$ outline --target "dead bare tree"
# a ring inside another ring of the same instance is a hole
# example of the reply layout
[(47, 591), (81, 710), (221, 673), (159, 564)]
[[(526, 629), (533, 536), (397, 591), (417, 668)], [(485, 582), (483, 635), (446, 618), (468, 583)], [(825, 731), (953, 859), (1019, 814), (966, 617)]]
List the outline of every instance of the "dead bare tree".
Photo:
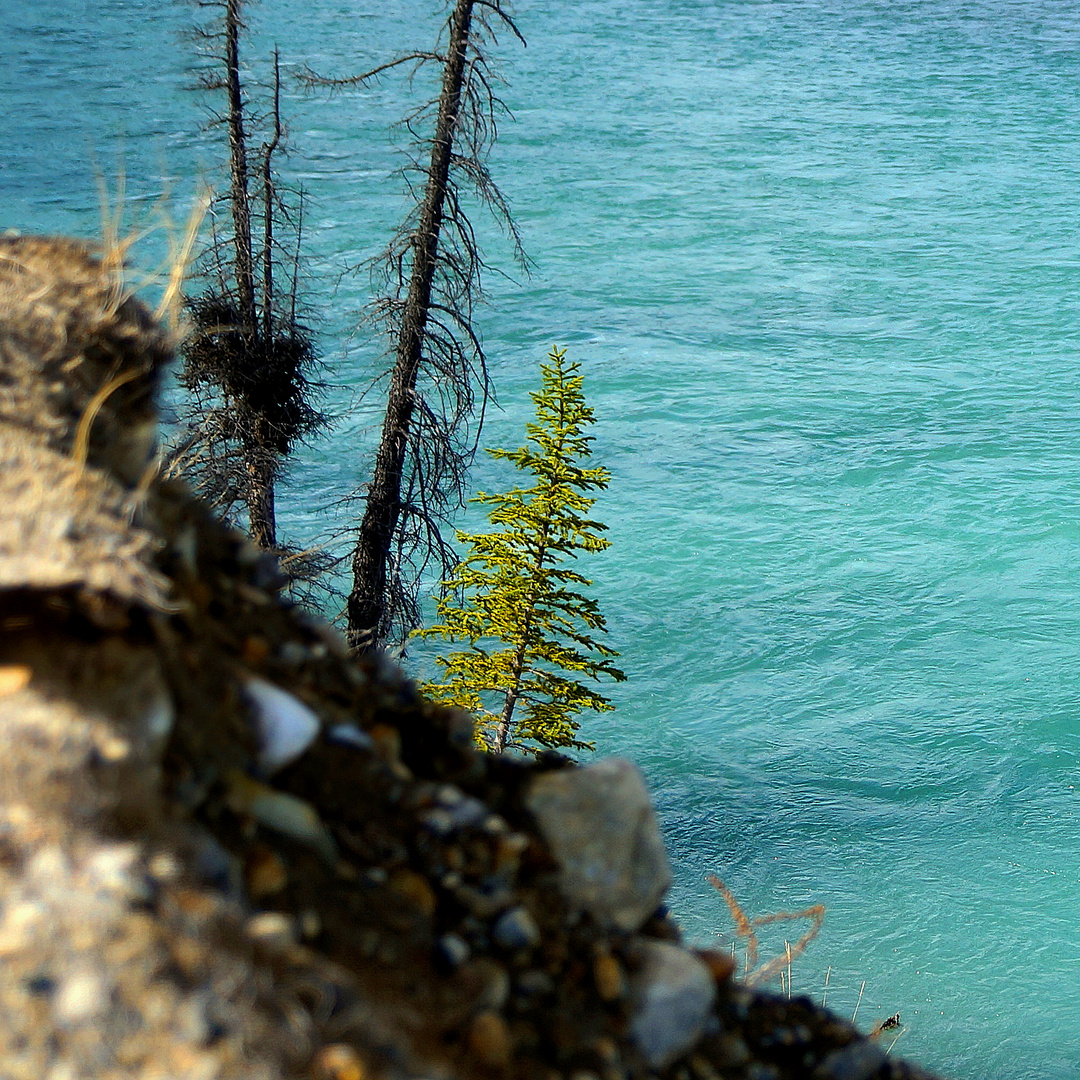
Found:
[(432, 561), (448, 574), (457, 558), (441, 534), (449, 514), (465, 503), (465, 472), (474, 454), (490, 389), (483, 344), (473, 318), (486, 265), (463, 199), (470, 190), (504, 227), (523, 266), (526, 260), (506, 202), (492, 179), (486, 163), (504, 107), (496, 92), (486, 49), (497, 42), (496, 30), (506, 29), (525, 43), (502, 0), (455, 0), (439, 43), (433, 51), (411, 53), (351, 78), (331, 79), (308, 72), (308, 83), (339, 88), (360, 85), (401, 64), (441, 66), (439, 95), (418, 108), (403, 121), (413, 139), (407, 173), (415, 206), (376, 265), (383, 292), (370, 311), (374, 320), (389, 333), (393, 358), (383, 425), (358, 530), (347, 609), (349, 642), (358, 651), (404, 638), (419, 623), (418, 580)]
[[(262, 548), (276, 548), (275, 485), (283, 463), (296, 441), (323, 426), (325, 418), (312, 402), (317, 388), (310, 376), (317, 362), (312, 333), (298, 320), (297, 297), (302, 221), (302, 193), (290, 205), (276, 179), (273, 159), (284, 138), (280, 107), (280, 62), (275, 51), (269, 115), (252, 119), (245, 91), (240, 56), (242, 0), (221, 0), (222, 25), (200, 33), (213, 64), (200, 79), (203, 90), (225, 93), (226, 109), (217, 119), (228, 127), (229, 188), (211, 211), (213, 240), (202, 260), (202, 272), (211, 284), (187, 302), (193, 328), (183, 346), (182, 383), (193, 395), (187, 412), (190, 431), (177, 464), (227, 517), (238, 502), (246, 505), (250, 535)], [(250, 129), (261, 127), (268, 135), (253, 155)], [(287, 249), (281, 244), (280, 231), (293, 241)], [(286, 279), (284, 291), (278, 289), (279, 270)], [(259, 181), (252, 192), (252, 173)]]

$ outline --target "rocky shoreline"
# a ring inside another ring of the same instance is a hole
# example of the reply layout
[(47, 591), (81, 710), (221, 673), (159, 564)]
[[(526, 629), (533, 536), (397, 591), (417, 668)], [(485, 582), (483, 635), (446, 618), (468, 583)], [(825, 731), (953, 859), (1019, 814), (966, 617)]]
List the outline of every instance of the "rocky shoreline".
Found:
[(145, 432), (167, 346), (166, 335), (123, 289), (115, 271), (69, 241), (0, 240), (0, 583), (0, 958), (0, 1061), (11, 1080), (125, 1077), (513, 1080), (931, 1080), (810, 1000), (764, 993), (735, 981), (730, 956), (685, 948), (662, 903), (671, 875), (649, 795), (635, 766), (616, 759), (576, 766), (555, 754), (530, 763), (477, 753), (469, 716), (428, 704), (390, 663), (352, 660), (335, 632), (283, 598), (276, 563), (213, 518), (181, 485), (151, 478)]

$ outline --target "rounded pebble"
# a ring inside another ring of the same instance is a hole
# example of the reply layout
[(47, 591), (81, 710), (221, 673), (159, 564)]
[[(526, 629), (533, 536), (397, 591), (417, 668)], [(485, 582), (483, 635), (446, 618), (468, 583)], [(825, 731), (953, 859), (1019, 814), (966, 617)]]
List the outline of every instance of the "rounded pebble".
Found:
[(31, 669), (24, 665), (6, 665), (0, 667), (0, 696), (14, 694), (29, 685), (32, 674)]
[(356, 725), (349, 723), (333, 725), (327, 732), (327, 738), (330, 742), (357, 750), (366, 751), (372, 749), (374, 744), (370, 736)]
[(520, 833), (510, 833), (498, 838), (496, 849), (495, 868), (498, 873), (512, 875), (516, 873), (519, 867), (521, 858), (529, 843), (528, 837)]
[(107, 988), (99, 976), (89, 973), (72, 975), (65, 980), (54, 999), (54, 1008), (57, 1019), (61, 1024), (73, 1025), (96, 1019), (108, 1008), (108, 997)]
[(743, 1039), (732, 1033), (720, 1035), (715, 1063), (722, 1069), (734, 1069), (743, 1067), (750, 1059), (750, 1053)]
[(379, 724), (368, 732), (373, 744), (373, 748), (378, 756), (384, 761), (390, 763), (399, 762), (401, 750), (401, 737), (397, 729), (385, 724)]
[(438, 837), (446, 837), (454, 833), (454, 822), (451, 814), (445, 809), (436, 808), (423, 815), (421, 822), (427, 831)]
[(367, 1073), (355, 1050), (344, 1044), (332, 1044), (321, 1048), (315, 1060), (314, 1069), (317, 1080), (366, 1080)]
[(643, 965), (634, 977), (635, 1010), (630, 1025), (630, 1034), (648, 1065), (655, 1069), (664, 1069), (693, 1046), (703, 1032), (715, 998), (716, 990), (710, 972), (692, 953), (666, 942), (648, 941), (642, 943)]
[(245, 873), (248, 890), (251, 897), (256, 900), (278, 893), (288, 885), (288, 873), (284, 862), (277, 853), (268, 848), (262, 847), (252, 852), (248, 860)]
[(509, 1030), (503, 1018), (497, 1012), (485, 1011), (476, 1016), (469, 1027), (467, 1042), (470, 1053), (481, 1063), (490, 1068), (507, 1068), (511, 1062), (512, 1042)]
[(466, 797), (461, 789), (451, 784), (444, 784), (438, 790), (435, 796), (436, 802), (440, 805), (447, 808), (451, 808), (460, 804)]
[(245, 926), (245, 932), (249, 939), (265, 948), (276, 951), (287, 949), (296, 943), (296, 929), (291, 919), (279, 912), (265, 912), (251, 917)]
[(594, 960), (593, 971), (594, 980), (600, 999), (608, 1003), (624, 996), (626, 992), (626, 980), (621, 966), (617, 960), (609, 954), (602, 954)]
[(455, 970), (463, 964), (470, 956), (470, 950), (468, 944), (459, 936), (455, 934), (446, 934), (441, 937), (436, 946), (438, 958), (451, 970)]
[(402, 868), (394, 871), (390, 875), (388, 885), (391, 891), (404, 900), (426, 918), (434, 914), (436, 906), (436, 896), (431, 886), (423, 876), (409, 869)]
[(308, 649), (299, 642), (291, 640), (285, 642), (278, 647), (277, 655), (281, 662), (292, 667), (297, 667), (306, 662), (308, 655)]
[(545, 971), (535, 969), (524, 972), (516, 978), (516, 990), (527, 998), (538, 998), (547, 996), (553, 993), (555, 989), (555, 983), (551, 976)]
[(887, 1060), (886, 1052), (875, 1043), (864, 1040), (858, 1040), (842, 1048), (830, 1052), (820, 1063), (813, 1073), (813, 1080), (869, 1080), (876, 1075)]
[(730, 953), (716, 950), (697, 950), (696, 954), (709, 970), (714, 980), (718, 984), (724, 983), (731, 979), (734, 974), (736, 966), (736, 961)]
[(539, 943), (541, 935), (536, 922), (525, 908), (518, 906), (505, 911), (496, 921), (492, 930), (493, 940), (501, 947), (508, 950), (517, 950), (532, 947)]
[(509, 826), (504, 818), (496, 814), (491, 814), (484, 819), (482, 827), (484, 832), (494, 836), (500, 836), (509, 832)]

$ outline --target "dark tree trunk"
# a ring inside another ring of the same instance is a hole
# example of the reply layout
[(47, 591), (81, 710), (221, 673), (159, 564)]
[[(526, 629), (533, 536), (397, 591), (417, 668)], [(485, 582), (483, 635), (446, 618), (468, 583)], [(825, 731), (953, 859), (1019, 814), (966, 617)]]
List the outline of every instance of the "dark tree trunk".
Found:
[[(182, 347), (184, 366), (179, 381), (193, 395), (181, 412), (193, 433), (175, 453), (169, 470), (185, 475), (230, 521), (242, 527), (244, 516), (251, 537), (264, 549), (276, 549), (275, 488), (282, 466), (298, 439), (325, 426), (326, 418), (314, 405), (315, 386), (308, 377), (318, 361), (312, 333), (297, 320), (297, 288), (301, 252), (302, 200), (294, 213), (287, 196), (298, 196), (275, 175), (276, 153), (286, 137), (280, 112), (281, 79), (279, 54), (274, 50), (271, 106), (265, 119), (252, 112), (240, 63), (243, 0), (200, 0), (200, 4), (221, 12), (210, 27), (196, 28), (197, 39), (205, 41), (214, 65), (200, 72), (203, 89), (224, 95), (225, 105), (214, 119), (227, 130), (229, 181), (217, 202), (231, 226), (214, 232), (213, 242), (201, 260), (200, 276), (210, 280), (208, 289), (186, 300), (193, 327)], [(296, 237), (291, 253), (282, 249), (282, 235)]]
[(261, 301), (262, 309), (262, 321), (261, 334), (263, 342), (268, 343), (272, 341), (274, 333), (273, 317), (275, 309), (274, 281), (273, 276), (275, 262), (273, 250), (276, 190), (272, 162), (272, 157), (280, 142), (282, 133), (280, 109), (280, 53), (275, 49), (274, 63), (273, 134), (269, 143), (264, 145), (262, 163), (263, 205), (263, 246), (262, 265), (263, 277)]
[[(281, 139), (280, 100), (280, 74), (279, 53), (274, 51), (274, 71), (273, 136), (263, 149), (262, 166), (263, 200), (263, 241), (261, 303), (261, 331), (255, 335), (267, 362), (274, 345), (275, 330), (274, 323), (275, 300), (273, 271), (275, 263), (273, 246), (275, 211), (275, 190), (272, 157)], [(251, 537), (259, 546), (269, 550), (277, 546), (275, 495), (276, 455), (272, 453), (273, 435), (264, 417), (256, 417), (254, 427), (253, 447), (247, 456), (249, 494), (247, 500)], [(253, 292), (252, 309), (254, 314), (255, 302)]]
[(247, 143), (244, 122), (244, 107), (239, 60), (240, 0), (227, 0), (225, 17), (226, 75), (230, 153), (230, 200), (233, 223), (234, 266), (241, 323), (240, 329), (245, 339), (254, 339), (256, 327), (256, 318), (250, 201), (248, 183)]
[(513, 715), (520, 692), (521, 679), (527, 642), (524, 635), (515, 654), (511, 670), (511, 688), (506, 694), (499, 720), (496, 726), (495, 739), (490, 749), (495, 753), (504, 753), (511, 732), (513, 723)]
[[(247, 353), (254, 360), (261, 350), (270, 347), (271, 334), (260, 334), (256, 299), (247, 142), (244, 121), (244, 104), (239, 60), (240, 0), (227, 0), (225, 13), (226, 79), (230, 152), (231, 204), (237, 306), (240, 318), (239, 330)], [(274, 487), (274, 457), (262, 423), (256, 423), (251, 446), (244, 449), (245, 500), (248, 510), (250, 535), (258, 546), (268, 549), (276, 547), (276, 529)], [(264, 286), (272, 289), (271, 268), (272, 218), (268, 193), (265, 231)], [(273, 296), (263, 293), (264, 321), (268, 321)], [(275, 138), (265, 155), (263, 173), (270, 171), (270, 157), (278, 133), (275, 129)]]
[(451, 19), (449, 41), (426, 185), (417, 227), (411, 242), (412, 254), (411, 275), (400, 326), (384, 424), (353, 561), (353, 586), (347, 604), (349, 642), (355, 650), (365, 650), (378, 644), (387, 634), (391, 617), (388, 583), (395, 531), (401, 510), (401, 490), (415, 401), (415, 391), (425, 343), (425, 331), (431, 304), (432, 288), (438, 262), (439, 243), (462, 92), (474, 0), (457, 0)]

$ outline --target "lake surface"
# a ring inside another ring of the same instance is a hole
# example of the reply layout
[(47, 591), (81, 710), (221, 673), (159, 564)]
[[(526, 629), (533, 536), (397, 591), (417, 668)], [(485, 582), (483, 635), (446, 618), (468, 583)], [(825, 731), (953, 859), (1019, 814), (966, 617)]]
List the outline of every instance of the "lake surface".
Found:
[[(511, 201), (535, 270), (516, 275), (496, 228), (484, 229), (493, 260), (514, 279), (490, 278), (491, 304), (480, 316), (499, 396), (483, 442), (517, 445), (542, 357), (557, 342), (582, 363), (597, 420), (597, 457), (614, 475), (596, 510), (614, 544), (591, 568), (628, 681), (610, 689), (619, 709), (586, 728), (602, 750), (638, 759), (655, 791), (678, 876), (671, 903), (692, 940), (730, 933), (730, 917), (704, 877), (718, 872), (753, 915), (825, 903), (825, 930), (793, 967), (792, 985), (851, 1015), (867, 1025), (899, 1011), (906, 1029), (895, 1050), (957, 1080), (1080, 1079), (1080, 8), (1068, 2), (644, 0), (518, 1), (525, 51), (505, 34), (497, 49), (515, 122), (504, 124), (491, 166)], [(129, 220), (150, 220), (162, 195), (182, 221), (200, 176), (216, 177), (220, 151), (187, 84), (191, 53), (178, 34), (198, 13), (181, 0), (0, 0), (0, 96), (6, 147), (0, 162), (0, 227), (94, 234), (102, 220), (94, 174), (125, 176)], [(293, 151), (285, 172), (306, 189), (313, 295), (341, 424), (298, 462), (283, 501), (284, 532), (303, 542), (344, 524), (333, 500), (362, 482), (379, 402), (359, 392), (379, 370), (379, 343), (354, 328), (369, 282), (340, 270), (378, 251), (403, 208), (391, 123), (427, 89), (421, 76), (333, 97), (286, 92)], [(432, 41), (441, 17), (436, 3), (267, 0), (250, 10), (253, 68), (279, 43), (286, 63), (348, 74)], [(508, 473), (479, 462), (475, 487), (510, 486)], [(160, 232), (140, 249), (148, 266), (165, 250)]]

